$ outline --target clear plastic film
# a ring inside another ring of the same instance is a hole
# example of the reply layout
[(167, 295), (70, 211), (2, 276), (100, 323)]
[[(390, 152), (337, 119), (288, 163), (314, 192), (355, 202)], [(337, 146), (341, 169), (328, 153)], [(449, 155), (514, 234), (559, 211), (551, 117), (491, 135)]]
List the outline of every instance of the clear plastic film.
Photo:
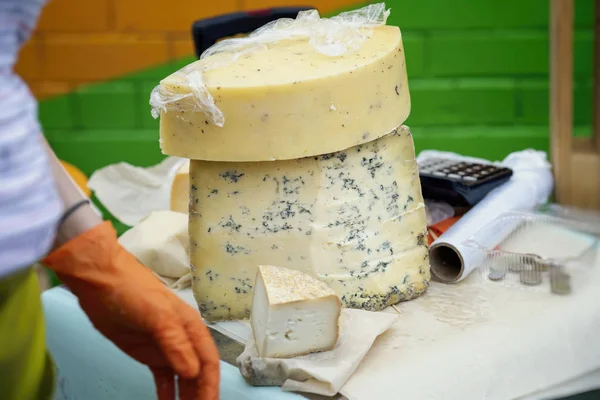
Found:
[[(541, 212), (521, 212), (505, 212), (483, 227), (465, 242), (465, 246), (481, 253), (480, 262), (477, 267), (484, 281), (514, 287), (518, 287), (564, 295), (577, 291), (589, 280), (589, 276), (596, 262), (600, 232), (600, 226), (582, 219), (559, 217)], [(482, 239), (491, 236), (502, 237), (501, 243), (492, 247)]]
[(269, 45), (285, 40), (307, 40), (315, 51), (330, 57), (336, 57), (358, 51), (371, 29), (385, 24), (391, 10), (386, 10), (385, 3), (378, 3), (340, 14), (331, 18), (321, 18), (317, 10), (300, 11), (296, 19), (283, 18), (269, 23), (251, 33), (246, 37), (228, 39), (218, 42), (206, 50), (199, 58), (205, 62), (190, 64), (177, 72), (187, 90), (183, 92), (176, 92), (160, 85), (153, 90), (150, 97), (151, 113), (156, 120), (162, 111), (167, 112), (171, 110), (198, 112), (204, 113), (211, 123), (223, 128), (226, 119), (205, 86), (204, 73), (234, 62), (240, 57), (249, 53), (269, 50)]
[(444, 220), (452, 217), (455, 215), (455, 211), (453, 207), (448, 203), (425, 199), (427, 226), (432, 226)]

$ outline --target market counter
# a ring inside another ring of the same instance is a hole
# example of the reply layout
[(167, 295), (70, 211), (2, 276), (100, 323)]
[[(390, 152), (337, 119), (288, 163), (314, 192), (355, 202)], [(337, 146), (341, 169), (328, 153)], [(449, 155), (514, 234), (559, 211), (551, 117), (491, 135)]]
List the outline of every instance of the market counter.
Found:
[[(453, 285), (434, 283), (422, 298), (399, 305), (401, 316), (396, 324), (380, 337), (352, 377), (342, 388), (341, 393), (351, 400), (396, 398), (400, 387), (405, 398), (452, 399), (533, 399), (558, 398), (600, 387), (600, 306), (597, 289), (600, 285), (600, 269), (597, 264), (586, 285), (569, 296), (558, 296), (548, 293), (505, 287), (483, 282), (476, 273), (463, 282)], [(156, 399), (150, 370), (122, 353), (93, 328), (72, 294), (63, 288), (58, 287), (45, 292), (42, 297), (47, 323), (47, 341), (59, 369), (57, 400), (89, 400)], [(240, 344), (249, 331), (243, 322), (232, 322), (216, 327), (227, 335), (214, 334), (222, 356), (221, 399), (279, 400), (302, 399), (299, 395), (283, 392), (278, 388), (257, 388), (248, 386), (235, 366), (230, 365), (242, 348)], [(191, 289), (177, 292), (187, 302), (194, 305)], [(235, 335), (228, 334), (233, 328), (238, 329)]]

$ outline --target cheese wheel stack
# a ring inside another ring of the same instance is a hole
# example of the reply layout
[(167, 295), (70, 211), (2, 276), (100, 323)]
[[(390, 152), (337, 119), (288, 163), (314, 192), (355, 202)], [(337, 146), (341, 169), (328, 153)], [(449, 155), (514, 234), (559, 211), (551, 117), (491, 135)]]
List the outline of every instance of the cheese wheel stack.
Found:
[(195, 106), (187, 74), (209, 62), (219, 65), (223, 52), (204, 58), (163, 80), (160, 89), (179, 96), (180, 101), (161, 113), (160, 134), (162, 151), (167, 154), (190, 159), (189, 171), (190, 253), (194, 292), (203, 316), (210, 321), (247, 318), (250, 314), (253, 288), (259, 265), (275, 265), (304, 272), (328, 284), (336, 293), (345, 307), (378, 310), (424, 293), (430, 279), (424, 208), (412, 137), (408, 128), (402, 125), (411, 110), (401, 33), (397, 27), (381, 26), (369, 30), (358, 51), (334, 57), (316, 52), (307, 39), (289, 39), (268, 45), (264, 50), (246, 53), (233, 61), (203, 72), (203, 83), (226, 119), (223, 127), (217, 126)]

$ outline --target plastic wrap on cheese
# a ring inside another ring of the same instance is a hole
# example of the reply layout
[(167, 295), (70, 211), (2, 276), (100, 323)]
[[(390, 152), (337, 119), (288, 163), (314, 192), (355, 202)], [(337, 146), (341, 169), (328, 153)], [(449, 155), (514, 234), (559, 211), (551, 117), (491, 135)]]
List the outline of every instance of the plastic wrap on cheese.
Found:
[(385, 25), (389, 12), (385, 10), (384, 2), (357, 10), (343, 13), (330, 19), (320, 18), (318, 10), (301, 11), (296, 19), (283, 18), (267, 24), (243, 38), (234, 38), (218, 42), (203, 53), (201, 59), (225, 52), (227, 56), (202, 64), (201, 68), (184, 68), (182, 71), (190, 91), (186, 93), (171, 92), (159, 86), (152, 92), (150, 101), (153, 117), (158, 118), (160, 111), (172, 108), (176, 110), (180, 109), (180, 100), (187, 97), (193, 98), (191, 104), (206, 114), (210, 121), (221, 128), (225, 122), (224, 116), (204, 84), (203, 73), (235, 61), (247, 53), (266, 50), (268, 45), (288, 39), (307, 39), (316, 52), (333, 57), (357, 50), (364, 41), (369, 29), (375, 26)]

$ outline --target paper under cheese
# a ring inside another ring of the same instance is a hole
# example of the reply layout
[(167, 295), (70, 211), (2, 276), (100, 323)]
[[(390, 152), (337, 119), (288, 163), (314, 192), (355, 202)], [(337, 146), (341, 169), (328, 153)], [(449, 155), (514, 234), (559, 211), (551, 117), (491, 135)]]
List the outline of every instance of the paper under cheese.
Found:
[[(250, 52), (225, 65), (202, 73), (202, 81), (225, 117), (224, 127), (220, 127), (212, 123), (196, 105), (197, 97), (188, 97), (172, 103), (167, 111), (163, 110), (160, 115), (161, 148), (165, 154), (191, 159), (221, 161), (262, 161), (290, 159), (335, 152), (376, 139), (403, 123), (409, 115), (410, 103), (403, 46), (400, 29), (390, 26), (372, 28), (363, 44), (357, 51), (337, 56), (328, 56), (317, 52), (306, 39), (286, 39), (268, 46), (267, 50)], [(216, 64), (231, 57), (228, 53), (219, 53), (197, 61), (161, 81), (159, 89), (172, 95), (191, 93), (190, 77), (207, 62)]]
[(173, 211), (187, 214), (189, 210), (189, 162), (185, 162), (177, 172), (172, 182), (170, 196), (170, 209)]
[(189, 226), (191, 267), (194, 275), (193, 289), (203, 316), (210, 321), (226, 319), (243, 319), (250, 315), (252, 293), (258, 265), (276, 265), (301, 271), (325, 282), (338, 294), (344, 306), (369, 310), (379, 310), (403, 300), (408, 300), (425, 291), (430, 278), (426, 232), (425, 213), (412, 137), (406, 126), (377, 140), (339, 152), (296, 160), (244, 163), (211, 162), (192, 160), (190, 164), (191, 201)]
[(332, 350), (336, 345), (339, 333), (339, 319), (341, 311), (341, 303), (335, 292), (324, 283), (299, 271), (272, 266), (260, 266), (254, 287), (251, 320), (254, 338), (259, 356), (269, 358), (288, 358), (316, 352)]

